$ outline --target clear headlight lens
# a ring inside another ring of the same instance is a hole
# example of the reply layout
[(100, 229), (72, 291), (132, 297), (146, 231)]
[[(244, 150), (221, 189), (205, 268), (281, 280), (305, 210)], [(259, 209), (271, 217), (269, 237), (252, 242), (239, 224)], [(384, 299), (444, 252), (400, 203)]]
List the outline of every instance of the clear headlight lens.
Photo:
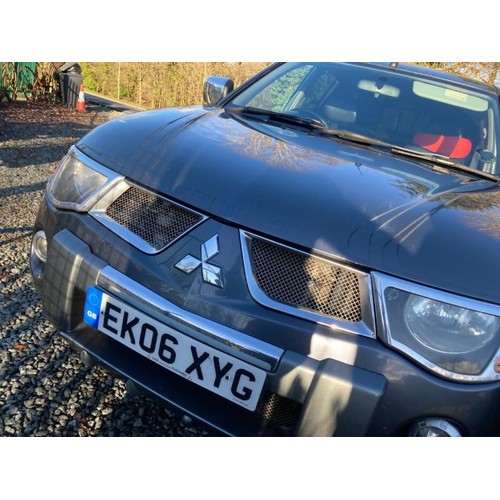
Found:
[(500, 379), (500, 374), (494, 371), (493, 364), (500, 354), (500, 307), (438, 291), (374, 273), (377, 291), (378, 305), (383, 327), (380, 336), (387, 344), (406, 354), (421, 364), (447, 378), (465, 381), (483, 381)]
[(441, 352), (455, 354), (471, 352), (480, 348), (493, 339), (498, 330), (499, 320), (494, 316), (423, 297), (413, 295), (407, 300), (405, 311), (405, 319), (408, 329), (418, 341), (428, 348)]
[(104, 187), (109, 184), (119, 176), (89, 159), (84, 159), (83, 155), (73, 148), (70, 152), (62, 161), (49, 181), (47, 188), (47, 194), (52, 203), (59, 208), (80, 211), (86, 211), (95, 203), (102, 193)]

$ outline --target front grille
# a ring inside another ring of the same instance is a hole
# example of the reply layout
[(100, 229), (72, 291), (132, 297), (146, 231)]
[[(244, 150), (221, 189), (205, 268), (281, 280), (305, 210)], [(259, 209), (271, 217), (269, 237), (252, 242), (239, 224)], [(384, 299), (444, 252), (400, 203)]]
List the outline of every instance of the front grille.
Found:
[(345, 321), (358, 322), (362, 320), (362, 312), (360, 288), (358, 275), (343, 266), (266, 241), (252, 237), (251, 244), (251, 258), (253, 274), (258, 286), (266, 296), (275, 301), (295, 307), (305, 309), (315, 313)]
[(161, 250), (203, 219), (202, 216), (170, 202), (150, 192), (136, 187), (132, 186), (106, 208), (106, 215), (117, 223), (143, 240), (155, 250)]

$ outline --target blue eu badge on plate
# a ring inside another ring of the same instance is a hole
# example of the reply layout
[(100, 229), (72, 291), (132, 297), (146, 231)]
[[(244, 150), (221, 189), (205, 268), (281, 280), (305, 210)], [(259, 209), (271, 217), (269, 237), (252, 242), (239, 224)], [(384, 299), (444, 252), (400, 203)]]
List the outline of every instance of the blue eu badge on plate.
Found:
[(89, 287), (87, 290), (86, 300), (84, 310), (84, 321), (88, 324), (94, 328), (98, 329), (100, 311), (102, 299), (102, 292), (94, 287)]

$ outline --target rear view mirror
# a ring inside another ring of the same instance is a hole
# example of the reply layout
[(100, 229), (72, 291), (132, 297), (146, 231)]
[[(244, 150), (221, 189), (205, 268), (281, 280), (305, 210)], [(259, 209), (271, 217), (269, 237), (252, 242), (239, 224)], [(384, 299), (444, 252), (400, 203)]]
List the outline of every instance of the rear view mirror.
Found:
[(398, 98), (401, 90), (393, 86), (385, 84), (385, 82), (381, 81), (378, 82), (366, 80), (361, 80), (358, 84), (359, 89), (371, 92), (377, 97), (381, 94), (386, 96)]

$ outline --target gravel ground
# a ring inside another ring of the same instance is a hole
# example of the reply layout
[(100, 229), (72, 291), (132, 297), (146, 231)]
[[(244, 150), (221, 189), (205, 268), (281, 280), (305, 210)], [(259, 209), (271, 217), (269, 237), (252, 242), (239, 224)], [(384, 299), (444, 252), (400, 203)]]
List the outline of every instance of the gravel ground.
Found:
[(182, 420), (148, 398), (129, 395), (123, 381), (112, 376), (101, 367), (86, 368), (80, 360), (79, 356), (57, 333), (44, 317), (38, 297), (32, 285), (28, 259), (31, 232), (46, 183), (57, 162), (72, 144), (97, 125), (117, 116), (119, 112), (87, 105), (87, 112), (83, 113), (57, 106), (49, 106), (23, 102), (8, 103), (0, 102), (0, 436), (195, 436), (208, 435), (204, 429), (191, 425), (184, 425)]

